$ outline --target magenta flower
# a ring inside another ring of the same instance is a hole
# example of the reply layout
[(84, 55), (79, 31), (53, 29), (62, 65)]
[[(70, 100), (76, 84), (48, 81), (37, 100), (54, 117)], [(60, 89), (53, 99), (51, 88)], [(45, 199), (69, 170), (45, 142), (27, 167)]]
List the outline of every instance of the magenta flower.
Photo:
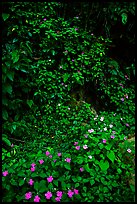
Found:
[(40, 202), (40, 198), (37, 194), (34, 198), (34, 202)]
[(31, 167), (35, 167), (36, 165), (37, 164), (33, 163), (32, 162)]
[(131, 149), (127, 149), (128, 152), (131, 153)]
[(106, 139), (103, 139), (103, 143), (106, 143)]
[(32, 196), (32, 194), (33, 193), (29, 192), (25, 194), (25, 199), (29, 200)]
[(34, 182), (31, 178), (28, 183), (31, 185), (33, 185)]
[(45, 195), (46, 199), (50, 199), (52, 197), (52, 193), (48, 191), (49, 192), (45, 193)]
[(39, 163), (42, 164), (44, 163), (44, 160), (39, 160)]
[(75, 147), (78, 143), (79, 142), (74, 142)]
[(116, 137), (113, 135), (111, 135), (111, 138), (114, 139)]
[(83, 172), (84, 170), (83, 166), (82, 168), (81, 166), (80, 171)]
[(60, 197), (61, 198), (63, 193), (61, 192), (63, 191), (57, 191), (57, 193), (56, 193), (58, 197)]
[(83, 149), (87, 149), (89, 147), (87, 145), (83, 145)]
[(53, 161), (56, 162), (56, 160)]
[(30, 171), (31, 170), (33, 173), (35, 171), (35, 167), (31, 167)]
[(51, 176), (50, 175), (47, 179), (48, 182), (52, 182), (53, 181), (53, 177)]
[(72, 62), (74, 62), (74, 59), (72, 59)]
[(74, 189), (74, 193), (76, 194), (80, 194), (79, 193), (77, 189)]
[(58, 202), (60, 202), (61, 198), (60, 197), (56, 197), (55, 200)]
[(46, 156), (50, 155), (50, 152), (48, 151), (46, 151), (45, 155), (46, 153)]
[(8, 175), (8, 171), (5, 171), (2, 173), (4, 177)]
[(73, 193), (70, 189), (68, 192), (69, 193), (67, 193), (70, 198), (73, 196), (74, 192)]
[(66, 158), (65, 161), (69, 163), (71, 162), (71, 158)]
[(124, 98), (121, 98), (121, 101), (124, 101)]
[(42, 20), (46, 21), (48, 19), (45, 18)]
[(82, 52), (82, 56), (84, 53), (85, 52)]
[(129, 125), (130, 124), (126, 123), (126, 126), (129, 127)]
[(90, 133), (95, 132), (93, 131), (95, 130), (91, 129), (87, 131)]
[(59, 158), (62, 154), (60, 153), (58, 153)]
[(80, 148), (80, 146), (76, 146), (76, 150), (79, 150)]
[(52, 158), (52, 155), (48, 156), (51, 158)]

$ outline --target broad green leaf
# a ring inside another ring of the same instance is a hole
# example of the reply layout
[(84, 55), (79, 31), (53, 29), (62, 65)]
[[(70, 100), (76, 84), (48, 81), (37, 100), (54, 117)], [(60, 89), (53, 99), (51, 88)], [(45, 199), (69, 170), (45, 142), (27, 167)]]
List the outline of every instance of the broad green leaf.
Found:
[(7, 93), (11, 94), (12, 92), (12, 86), (9, 84), (5, 84), (4, 91)]
[(113, 151), (109, 151), (111, 152), (107, 153), (107, 156), (113, 163), (115, 159), (115, 153)]
[(96, 182), (92, 179), (91, 181), (90, 179), (90, 182), (91, 186)]
[(67, 170), (71, 170), (70, 164), (69, 163), (65, 163), (64, 166)]
[(65, 73), (63, 76), (63, 80), (65, 83), (68, 79), (70, 75), (71, 74)]
[(12, 82), (14, 78), (14, 72), (7, 72), (7, 76)]
[(8, 138), (2, 137), (2, 141), (4, 142), (9, 146), (11, 146), (11, 142), (7, 139)]
[(45, 178), (47, 175), (44, 173), (40, 173), (39, 175), (40, 177)]
[(73, 177), (72, 176), (72, 180), (75, 182), (77, 182), (77, 178)]
[(27, 104), (29, 105), (30, 109), (33, 103), (33, 101), (31, 100), (27, 100)]
[(13, 63), (17, 62), (19, 59), (19, 55), (18, 50), (14, 50), (13, 49), (12, 56)]
[(87, 191), (87, 187), (85, 185), (83, 188), (83, 191), (87, 192), (85, 191)]
[(58, 185), (58, 181), (57, 180), (53, 180), (53, 182), (57, 187)]
[(2, 17), (5, 22), (9, 17), (10, 15), (6, 13), (2, 13)]
[(75, 188), (79, 186), (81, 184), (77, 183), (75, 184)]
[(39, 192), (43, 193), (46, 192), (47, 188), (46, 180), (41, 180), (39, 184), (39, 188), (38, 186), (39, 190)]
[(19, 186), (22, 186), (24, 183), (25, 182), (23, 178), (22, 180), (19, 181)]
[(126, 13), (122, 13), (121, 15), (122, 19), (122, 23), (125, 24), (127, 23), (127, 17), (128, 17)]
[(39, 184), (36, 180), (36, 182), (34, 182), (34, 188), (37, 192), (39, 189)]
[(99, 163), (99, 165), (102, 171), (106, 171), (109, 167), (109, 163), (110, 162), (106, 161), (101, 160)]

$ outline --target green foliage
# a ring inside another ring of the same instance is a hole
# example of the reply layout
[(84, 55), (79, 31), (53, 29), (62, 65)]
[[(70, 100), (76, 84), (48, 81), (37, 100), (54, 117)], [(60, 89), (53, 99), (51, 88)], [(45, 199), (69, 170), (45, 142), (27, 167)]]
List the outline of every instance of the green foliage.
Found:
[[(91, 202), (114, 202), (134, 200), (134, 184), (129, 182), (134, 173), (134, 166), (133, 161), (135, 152), (134, 147), (134, 142), (129, 142), (126, 138), (135, 132), (135, 122), (134, 118), (135, 104), (135, 86), (134, 82), (135, 70), (134, 62), (129, 66), (122, 65), (115, 59), (108, 57), (108, 52), (113, 40), (100, 33), (96, 35), (93, 31), (98, 29), (100, 24), (98, 12), (105, 16), (105, 23), (117, 16), (122, 17), (122, 22), (125, 26), (128, 22), (128, 16), (134, 6), (132, 3), (128, 9), (127, 4), (116, 3), (115, 7), (113, 3), (108, 3), (105, 8), (102, 3), (99, 11), (99, 3), (73, 3), (74, 7), (68, 3), (48, 2), (32, 2), (30, 7), (30, 2), (8, 2), (2, 14), (4, 27), (3, 35), (2, 76), (2, 104), (3, 108), (2, 113), (2, 138), (3, 146), (2, 150), (3, 194), (2, 202), (26, 202), (25, 195), (28, 192), (32, 192), (32, 198), (27, 201), (34, 202), (34, 197), (38, 194), (42, 202), (49, 201), (44, 197), (46, 192), (51, 191), (53, 195), (51, 201), (55, 202), (56, 192), (61, 190), (63, 194), (61, 201), (68, 202), (82, 202), (86, 201)], [(67, 193), (76, 189), (80, 192), (73, 195), (71, 199)], [(36, 168), (34, 172), (30, 170), (32, 162), (36, 164)], [(48, 184), (47, 177), (53, 176), (53, 181)], [(28, 181), (33, 178), (34, 183), (31, 187)], [(50, 152), (50, 156), (45, 155), (46, 150)], [(96, 19), (89, 20), (92, 14)], [(70, 163), (66, 161), (67, 157), (71, 159)], [(111, 11), (112, 16), (107, 15)], [(62, 153), (61, 157), (56, 153)], [(89, 24), (93, 27), (91, 31)], [(108, 30), (107, 26), (103, 29)], [(41, 159), (44, 163), (40, 164)], [(73, 143), (78, 142), (76, 146)], [(106, 143), (102, 142), (106, 139)]]

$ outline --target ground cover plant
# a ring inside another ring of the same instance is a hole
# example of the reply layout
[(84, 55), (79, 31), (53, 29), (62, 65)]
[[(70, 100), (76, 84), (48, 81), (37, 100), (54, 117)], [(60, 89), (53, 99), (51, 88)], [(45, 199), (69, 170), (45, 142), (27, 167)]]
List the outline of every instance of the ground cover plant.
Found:
[[(121, 202), (134, 201), (135, 191), (135, 185), (134, 181), (135, 173), (135, 149), (134, 145), (135, 131), (135, 70), (134, 61), (125, 64), (120, 61), (120, 56), (116, 57), (109, 56), (109, 50), (114, 40), (109, 33), (106, 26), (102, 28), (107, 35), (98, 33), (98, 28), (95, 22), (101, 23), (98, 18), (90, 20), (89, 16), (92, 14), (94, 8), (96, 13), (106, 8), (93, 3), (92, 6), (85, 3), (78, 4), (74, 3), (73, 12), (68, 14), (71, 5), (65, 3), (49, 2), (28, 3), (30, 2), (10, 2), (3, 4), (3, 15), (2, 13), (4, 28), (3, 34), (2, 77), (2, 102), (3, 106), (2, 115), (3, 122), (2, 139), (2, 190), (3, 194), (2, 199), (3, 202), (50, 202)], [(116, 16), (121, 15), (123, 21), (115, 20), (115, 24), (121, 24), (125, 26), (128, 21), (127, 17), (134, 8), (132, 2), (129, 7), (125, 4), (117, 5), (115, 10), (112, 9), (112, 4), (107, 4), (107, 12), (112, 11), (113, 17), (103, 17), (107, 23)], [(88, 6), (92, 9), (91, 14), (85, 19)], [(132, 38), (133, 31), (128, 33), (128, 39)], [(113, 27), (113, 23), (108, 25), (110, 32)], [(93, 27), (90, 31), (90, 23)]]

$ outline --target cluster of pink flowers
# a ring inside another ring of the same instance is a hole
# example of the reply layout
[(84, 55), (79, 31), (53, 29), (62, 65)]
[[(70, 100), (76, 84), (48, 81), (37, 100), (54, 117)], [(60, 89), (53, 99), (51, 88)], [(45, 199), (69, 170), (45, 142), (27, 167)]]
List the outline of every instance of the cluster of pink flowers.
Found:
[(74, 142), (75, 147), (78, 143), (79, 142)]
[(36, 164), (34, 163), (31, 164), (31, 169), (30, 169), (33, 173), (35, 170), (35, 168)]
[(68, 194), (67, 192), (68, 197), (73, 198), (71, 197), (75, 194), (79, 194), (79, 191), (76, 189), (73, 190), (75, 191), (69, 190), (68, 189)]
[(34, 202), (40, 202), (40, 198), (37, 194), (34, 198)]
[(57, 191), (56, 195), (58, 196), (54, 199), (59, 202), (61, 200), (63, 193), (62, 191)]

